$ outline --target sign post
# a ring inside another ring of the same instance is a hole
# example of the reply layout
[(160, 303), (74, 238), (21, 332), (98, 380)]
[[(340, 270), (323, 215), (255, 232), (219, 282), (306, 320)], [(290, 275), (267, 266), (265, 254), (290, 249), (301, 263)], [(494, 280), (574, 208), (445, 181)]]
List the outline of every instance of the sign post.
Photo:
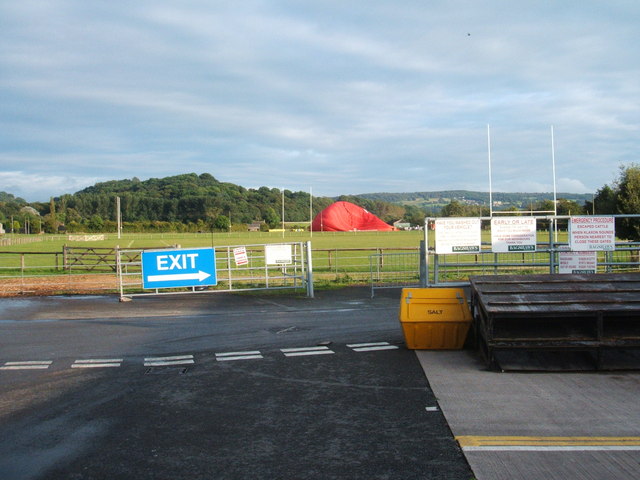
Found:
[(195, 249), (163, 250), (142, 251), (142, 266), (143, 288), (148, 289), (207, 286), (217, 285), (215, 259), (215, 252), (213, 248), (199, 248)]

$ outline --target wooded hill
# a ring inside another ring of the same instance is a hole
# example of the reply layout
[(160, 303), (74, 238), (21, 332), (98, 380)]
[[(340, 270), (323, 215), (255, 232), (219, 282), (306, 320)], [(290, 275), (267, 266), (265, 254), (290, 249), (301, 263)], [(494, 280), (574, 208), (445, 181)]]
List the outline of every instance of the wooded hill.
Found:
[[(249, 189), (231, 183), (221, 182), (208, 173), (199, 174), (190, 173), (163, 178), (153, 178), (143, 181), (136, 178), (103, 182), (74, 193), (52, 198), (50, 202), (37, 202), (28, 204), (10, 194), (4, 194), (5, 201), (0, 201), (0, 222), (7, 224), (12, 216), (14, 221), (14, 231), (24, 231), (25, 222), (38, 226), (44, 222), (43, 229), (48, 232), (56, 232), (62, 224), (67, 231), (113, 231), (117, 217), (116, 198), (120, 197), (120, 206), (125, 231), (191, 231), (228, 230), (234, 225), (246, 229), (246, 224), (263, 221), (266, 228), (280, 227), (282, 220), (282, 204), (284, 195), (284, 221), (289, 222), (306, 222), (337, 199), (327, 197), (314, 197), (310, 203), (310, 193), (264, 187)], [(415, 213), (417, 223), (425, 217), (419, 209), (407, 208), (380, 201), (355, 197), (339, 197), (338, 199), (352, 201), (375, 213), (385, 221), (392, 222), (403, 218), (409, 213)], [(27, 207), (32, 207), (40, 214), (40, 218), (33, 218)]]
[[(65, 194), (50, 201), (29, 203), (8, 193), (0, 192), (0, 220), (10, 232), (10, 218), (14, 221), (13, 232), (26, 231), (25, 224), (35, 226), (49, 233), (58, 232), (61, 226), (69, 232), (115, 231), (116, 214), (116, 197), (120, 198), (122, 218), (125, 231), (197, 231), (246, 229), (246, 224), (264, 221), (264, 228), (281, 226), (283, 192), (284, 198), (285, 223), (298, 222), (303, 225), (320, 211), (337, 200), (349, 201), (365, 208), (389, 224), (398, 220), (420, 226), (426, 216), (475, 216), (488, 214), (489, 193), (458, 190), (409, 193), (375, 193), (352, 196), (328, 197), (313, 197), (310, 213), (310, 193), (263, 187), (254, 189), (219, 181), (208, 173), (199, 174), (190, 173), (163, 178), (153, 178), (142, 181), (136, 178), (101, 182), (72, 194)], [(550, 200), (552, 194), (512, 193), (493, 193), (494, 210), (512, 208), (528, 210)], [(572, 213), (578, 214), (591, 195), (561, 193), (557, 196), (564, 199)]]
[[(412, 205), (437, 213), (442, 207), (455, 201), (471, 205), (488, 206), (490, 201), (488, 192), (483, 192), (463, 190), (446, 190), (444, 191), (414, 192), (408, 193), (372, 193), (358, 195), (362, 198), (406, 205)], [(492, 192), (493, 205), (499, 209), (515, 208), (525, 210), (544, 201), (553, 200), (553, 192), (539, 193), (524, 193)], [(556, 194), (556, 198), (578, 203), (582, 205), (592, 200), (592, 194), (577, 194), (562, 192)]]

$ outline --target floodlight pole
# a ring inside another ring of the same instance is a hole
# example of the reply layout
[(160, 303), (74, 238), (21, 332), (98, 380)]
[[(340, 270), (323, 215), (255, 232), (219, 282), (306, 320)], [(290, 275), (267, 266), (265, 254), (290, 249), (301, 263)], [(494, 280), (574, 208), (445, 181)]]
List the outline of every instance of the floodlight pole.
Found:
[(121, 200), (119, 196), (117, 196), (116, 199), (116, 205), (117, 227), (117, 234), (119, 240), (121, 237), (122, 224), (121, 215)]
[[(557, 216), (557, 201), (556, 178), (555, 153), (554, 140), (554, 129), (552, 124), (550, 128), (551, 136), (551, 150), (552, 162), (553, 184), (553, 194), (554, 212), (554, 216), (558, 217)], [(558, 239), (557, 223), (554, 219), (555, 242), (557, 243)]]
[(312, 239), (313, 233), (312, 225), (313, 219), (313, 201), (312, 186), (310, 186), (310, 195), (309, 208), (310, 228), (310, 236)]
[(282, 237), (284, 240), (285, 234), (285, 211), (284, 202), (285, 198), (284, 191), (284, 187), (282, 190)]
[(554, 214), (557, 215), (557, 202), (556, 179), (556, 170), (555, 159), (554, 136), (554, 132), (553, 125), (551, 125), (551, 147), (552, 161), (553, 183), (553, 192), (554, 210)]
[(489, 177), (489, 195), (490, 213), (490, 217), (494, 216), (493, 215), (492, 206), (493, 208), (492, 191), (492, 176), (491, 153), (491, 143), (490, 130), (490, 126), (491, 125), (487, 124), (487, 135), (488, 155)]

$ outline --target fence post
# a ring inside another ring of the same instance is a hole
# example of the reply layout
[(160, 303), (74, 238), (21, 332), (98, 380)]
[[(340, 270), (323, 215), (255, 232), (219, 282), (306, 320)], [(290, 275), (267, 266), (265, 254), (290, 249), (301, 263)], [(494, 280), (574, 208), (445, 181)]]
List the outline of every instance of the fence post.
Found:
[(312, 258), (312, 254), (311, 241), (306, 241), (306, 264), (307, 276), (306, 280), (307, 284), (307, 298), (314, 298), (313, 272)]
[(428, 274), (427, 266), (426, 245), (425, 240), (420, 240), (419, 263), (419, 272), (420, 286), (423, 288), (427, 287), (428, 283), (427, 273)]
[(549, 264), (549, 273), (554, 275), (555, 269), (556, 245), (554, 239), (554, 234), (553, 236), (555, 225), (555, 219), (550, 217), (549, 222)]

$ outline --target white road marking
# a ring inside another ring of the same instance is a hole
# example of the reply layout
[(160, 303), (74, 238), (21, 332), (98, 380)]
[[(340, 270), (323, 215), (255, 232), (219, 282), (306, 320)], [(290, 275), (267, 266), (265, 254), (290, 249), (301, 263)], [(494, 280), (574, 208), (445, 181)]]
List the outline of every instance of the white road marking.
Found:
[(239, 360), (260, 359), (264, 358), (260, 352), (261, 351), (249, 351), (245, 352), (234, 352), (216, 353), (216, 361), (232, 361)]
[(363, 352), (372, 351), (387, 350), (398, 349), (398, 346), (392, 345), (387, 342), (374, 342), (370, 343), (348, 344), (347, 343), (347, 347), (352, 348), (356, 352)]
[(438, 407), (436, 406), (429, 406), (424, 409), (428, 412), (435, 412), (439, 411)]
[[(144, 357), (144, 367), (156, 367), (195, 364), (194, 355), (175, 355), (172, 356)], [(124, 359), (120, 358), (107, 358), (103, 359), (76, 359), (70, 368), (114, 368), (121, 367)], [(49, 368), (53, 362), (51, 359), (46, 361), (13, 361), (7, 362), (0, 366), (0, 370), (44, 370)], [(335, 352), (328, 347), (319, 345), (310, 347), (282, 348), (281, 352), (288, 357), (334, 354)], [(216, 361), (233, 361), (257, 359), (265, 358), (259, 350), (243, 351), (216, 353)], [(361, 352), (398, 349), (400, 347), (384, 342), (369, 342), (365, 343), (347, 344), (354, 352)], [(432, 407), (426, 407), (428, 411)]]
[(71, 366), (71, 368), (113, 368), (120, 367), (124, 359), (78, 359)]
[(183, 365), (190, 364), (194, 364), (193, 355), (184, 355), (180, 356), (153, 357), (144, 358), (144, 366), (148, 367), (163, 366)]
[(330, 354), (336, 353), (325, 346), (316, 346), (314, 347), (286, 348), (280, 349), (283, 354), (288, 357), (303, 356), (317, 355)]
[(44, 369), (48, 369), (53, 362), (51, 361), (14, 361), (12, 362), (6, 362), (0, 369), (1, 370), (29, 370)]

